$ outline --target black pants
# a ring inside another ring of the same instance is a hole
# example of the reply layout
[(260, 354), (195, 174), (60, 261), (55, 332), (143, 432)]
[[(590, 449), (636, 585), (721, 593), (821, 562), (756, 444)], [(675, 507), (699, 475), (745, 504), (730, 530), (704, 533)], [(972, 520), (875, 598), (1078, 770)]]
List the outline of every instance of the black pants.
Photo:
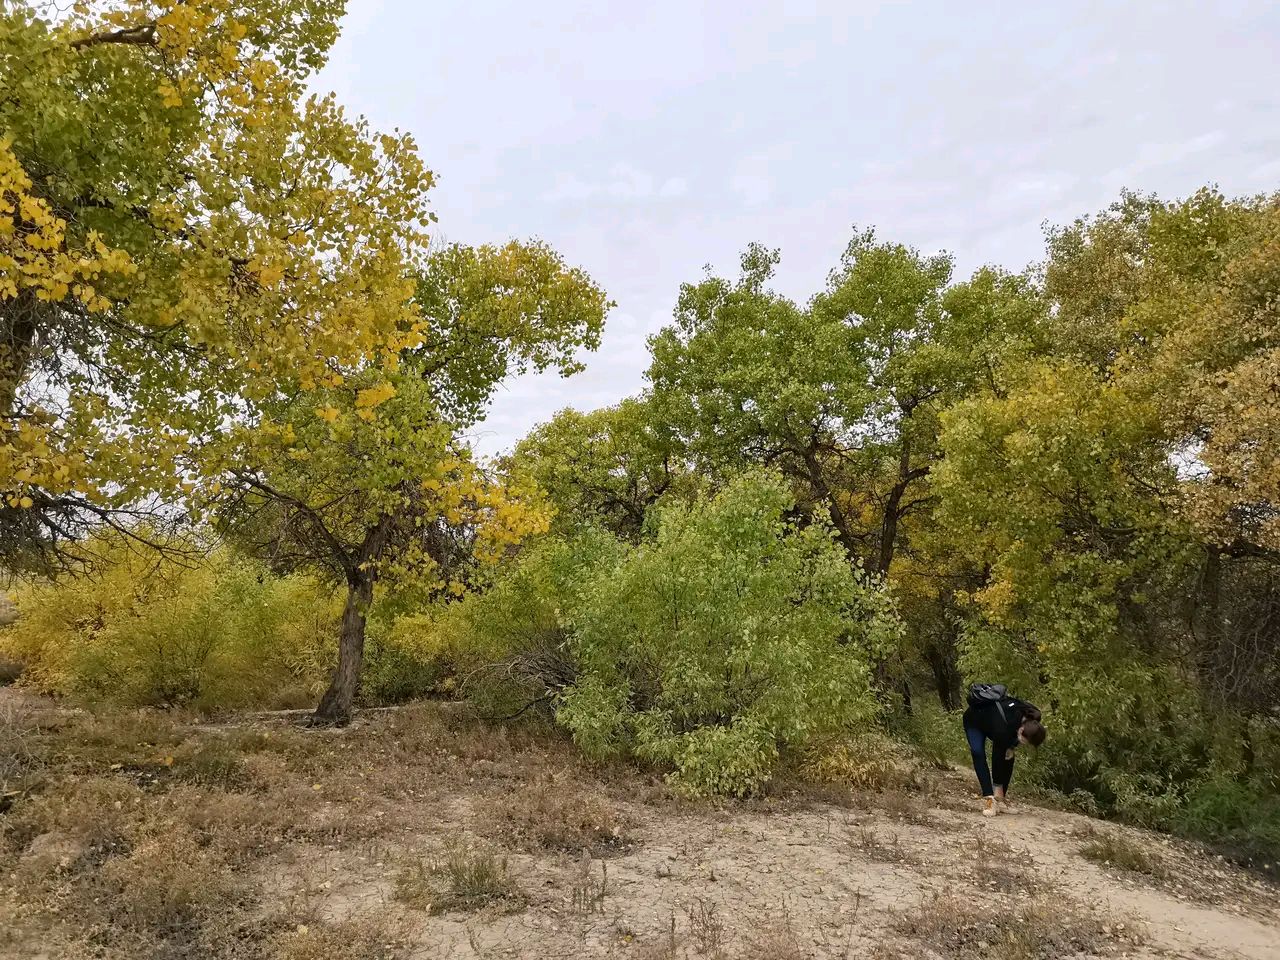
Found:
[(989, 770), (986, 755), (986, 743), (989, 738), (978, 728), (967, 723), (964, 728), (974, 767), (984, 797), (994, 796), (993, 784), (1000, 787), (1006, 794), (1010, 783), (1014, 764), (1012, 757), (1006, 760), (1007, 745), (1003, 746), (992, 740), (992, 762)]

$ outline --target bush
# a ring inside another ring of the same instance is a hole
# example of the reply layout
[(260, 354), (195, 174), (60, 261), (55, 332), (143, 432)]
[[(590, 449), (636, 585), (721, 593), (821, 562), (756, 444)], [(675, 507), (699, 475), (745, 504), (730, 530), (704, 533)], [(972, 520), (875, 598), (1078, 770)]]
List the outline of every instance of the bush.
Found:
[(102, 535), (94, 546), (101, 559), (90, 575), (25, 585), (15, 592), (20, 617), (0, 633), (0, 650), (26, 666), (20, 681), (44, 691), (87, 701), (112, 701), (131, 705), (186, 706), (207, 710), (271, 704), (301, 685), (308, 697), (319, 694), (333, 661), (340, 600), (329, 587), (303, 577), (275, 578), (258, 565), (223, 550), (215, 550), (201, 563), (188, 566), (140, 549), (117, 535)]
[(673, 505), (660, 512), (655, 540), (637, 548), (606, 573), (590, 579), (567, 644), (580, 677), (561, 697), (555, 715), (587, 753), (598, 756), (627, 752), (674, 767), (672, 783), (692, 793), (749, 794), (771, 777), (780, 745), (798, 746), (823, 735), (872, 722), (876, 706), (870, 690), (870, 663), (894, 641), (899, 626), (882, 590), (853, 571), (827, 528), (815, 523), (801, 529), (784, 519), (793, 501), (782, 479), (770, 473), (749, 473), (714, 498), (689, 506)]
[(578, 666), (567, 641), (575, 627), (585, 591), (594, 580), (608, 576), (625, 552), (625, 546), (604, 530), (588, 529), (568, 539), (548, 538), (533, 547), (486, 592), (472, 594), (443, 612), (435, 629), (439, 655), (452, 662), (460, 677), (461, 692), (484, 714), (507, 715), (538, 698), (554, 694), (578, 680)]

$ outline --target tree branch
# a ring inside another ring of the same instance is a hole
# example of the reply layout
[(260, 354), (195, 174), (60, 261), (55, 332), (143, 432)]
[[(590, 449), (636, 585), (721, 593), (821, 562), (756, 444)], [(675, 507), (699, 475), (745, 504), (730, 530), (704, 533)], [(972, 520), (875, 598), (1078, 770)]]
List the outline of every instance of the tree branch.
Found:
[(73, 41), (70, 45), (72, 49), (84, 49), (89, 47), (107, 44), (120, 44), (129, 45), (152, 46), (156, 45), (156, 26), (153, 22), (139, 26), (124, 28), (108, 33), (96, 34)]

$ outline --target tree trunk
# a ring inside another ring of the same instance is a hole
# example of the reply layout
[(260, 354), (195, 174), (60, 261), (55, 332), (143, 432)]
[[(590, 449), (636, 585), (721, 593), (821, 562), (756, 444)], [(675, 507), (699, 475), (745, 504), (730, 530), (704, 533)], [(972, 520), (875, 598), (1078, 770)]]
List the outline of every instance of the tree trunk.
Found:
[(961, 702), (961, 679), (954, 655), (954, 642), (949, 649), (938, 644), (930, 644), (925, 654), (925, 658), (931, 670), (939, 699), (944, 710), (951, 711), (958, 709)]
[(320, 702), (313, 716), (313, 723), (319, 725), (344, 725), (350, 721), (353, 703), (358, 688), (363, 658), (367, 613), (372, 600), (374, 577), (371, 571), (356, 571), (349, 583), (348, 594), (342, 618), (339, 642), (338, 662), (329, 687)]
[(805, 465), (808, 480), (817, 498), (827, 503), (830, 518), (838, 539), (848, 553), (851, 561), (858, 558), (858, 545), (849, 520), (846, 516), (837, 498), (825, 480), (817, 454), (816, 442), (811, 442), (804, 449), (799, 451)]
[(901, 442), (899, 463), (898, 480), (890, 491), (881, 520), (881, 532), (876, 570), (880, 574), (887, 575), (895, 553), (898, 527), (899, 521), (904, 511), (902, 500), (908, 488), (914, 480), (921, 478), (929, 472), (927, 467), (911, 468), (910, 463), (911, 450), (909, 441), (904, 437)]

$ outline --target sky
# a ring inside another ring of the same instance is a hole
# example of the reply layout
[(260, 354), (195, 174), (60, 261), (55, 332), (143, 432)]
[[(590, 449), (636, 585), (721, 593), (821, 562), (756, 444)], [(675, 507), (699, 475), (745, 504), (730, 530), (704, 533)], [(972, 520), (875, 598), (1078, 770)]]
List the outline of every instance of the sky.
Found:
[(705, 267), (733, 276), (740, 252), (753, 240), (783, 251), (774, 289), (803, 302), (820, 289), (856, 226), (875, 226), (879, 238), (955, 255), (958, 277), (988, 263), (1019, 270), (1043, 255), (1043, 227), (1104, 208), (1126, 187), (1173, 199), (1212, 183), (1230, 195), (1280, 190), (1280, 4), (1263, 0), (1180, 3), (890, 3), (616, 2), (424, 3), (419, 0), (349, 0), (343, 33), (317, 83), (382, 130), (408, 130), (439, 181), (432, 198), (443, 240), (473, 244), (539, 237), (589, 273), (616, 301), (600, 346), (577, 376), (525, 375), (506, 382), (472, 439), (481, 453), (499, 453), (561, 408), (595, 409), (640, 391), (648, 361), (646, 337), (669, 322), (680, 283), (699, 279)]

